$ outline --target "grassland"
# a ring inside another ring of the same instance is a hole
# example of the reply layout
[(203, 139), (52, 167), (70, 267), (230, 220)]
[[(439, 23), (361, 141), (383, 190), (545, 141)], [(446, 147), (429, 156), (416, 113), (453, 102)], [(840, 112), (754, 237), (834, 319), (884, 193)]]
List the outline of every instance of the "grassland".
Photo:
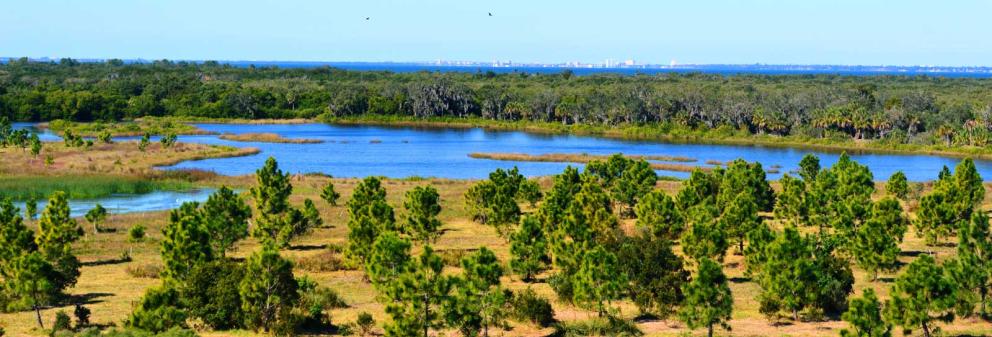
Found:
[(226, 133), (219, 136), (220, 139), (243, 142), (254, 142), (277, 143), (308, 144), (312, 144), (323, 143), (323, 140), (313, 139), (291, 138), (286, 138), (274, 133), (250, 133), (234, 134)]
[[(161, 284), (151, 272), (162, 265), (159, 252), (161, 230), (168, 220), (167, 211), (131, 214), (113, 214), (102, 226), (111, 229), (105, 233), (87, 235), (73, 247), (84, 264), (79, 282), (70, 292), (92, 310), (92, 322), (103, 326), (120, 324), (147, 288)], [(171, 148), (162, 148), (160, 144), (152, 144), (142, 153), (132, 141), (96, 145), (89, 149), (67, 148), (60, 143), (47, 143), (42, 156), (37, 158), (17, 149), (0, 149), (2, 182), (14, 176), (13, 180), (38, 181), (83, 175), (116, 175), (125, 179), (194, 179), (198, 184), (225, 185), (245, 190), (254, 184), (254, 176), (225, 177), (202, 173), (166, 173), (153, 167), (190, 159), (252, 154), (258, 150), (181, 143)], [(326, 225), (294, 242), (292, 247), (281, 253), (296, 263), (297, 276), (307, 275), (322, 284), (336, 290), (350, 307), (330, 311), (334, 323), (353, 322), (360, 312), (370, 312), (380, 324), (388, 318), (371, 285), (364, 281), (361, 271), (334, 268), (337, 256), (330, 248), (345, 245), (347, 238), (347, 211), (345, 205), (333, 206), (317, 201), (317, 206)], [(388, 192), (388, 201), (397, 211), (397, 219), (404, 219), (403, 194), (416, 186), (433, 185), (439, 190), (443, 209), (440, 215), (444, 232), (435, 247), (445, 256), (457, 256), (462, 252), (484, 246), (492, 248), (503, 262), (509, 261), (509, 244), (491, 228), (471, 221), (462, 196), (475, 181), (439, 179), (386, 179), (383, 183)], [(749, 336), (799, 336), (820, 337), (835, 336), (848, 324), (837, 320), (785, 323), (768, 319), (758, 312), (759, 287), (744, 275), (743, 256), (728, 254), (724, 265), (735, 300), (731, 332), (720, 335)], [(318, 175), (299, 175), (292, 178), (294, 189), (290, 202), (300, 206), (305, 198), (320, 200), (321, 187), (332, 180), (344, 200), (349, 200), (358, 179), (333, 179)], [(47, 332), (36, 328), (32, 312), (0, 313), (0, 324), (5, 327), (8, 336), (45, 336)], [(648, 336), (704, 336), (703, 330), (689, 332), (685, 325), (672, 318), (657, 320), (639, 320), (637, 325)], [(955, 246), (928, 247), (911, 230), (901, 245), (900, 261), (906, 263), (922, 252), (933, 251), (940, 261), (955, 256)], [(874, 289), (884, 301), (898, 272), (882, 273), (878, 281), (871, 281), (870, 275), (855, 267), (855, 296), (868, 288)], [(946, 335), (987, 335), (992, 332), (992, 324), (978, 319), (959, 319), (952, 323), (941, 325)], [(597, 313), (554, 301), (557, 320), (578, 321), (595, 317)], [(511, 330), (493, 332), (495, 336), (546, 336), (553, 330), (513, 321)], [(551, 299), (556, 298), (549, 285), (542, 281), (528, 285), (515, 276), (505, 276), (502, 283), (514, 290), (530, 288)], [(149, 237), (142, 242), (129, 242), (126, 230), (137, 223), (148, 227)], [(232, 255), (244, 258), (260, 246), (255, 240), (249, 239), (239, 243)], [(674, 195), (682, 184), (678, 182), (661, 180), (655, 188)], [(203, 336), (259, 336), (251, 331), (217, 332), (201, 331)], [(58, 310), (72, 311), (72, 307), (46, 308), (42, 313), (46, 324), (50, 327)], [(636, 314), (636, 308), (628, 301), (619, 304), (624, 317), (633, 318)], [(633, 220), (622, 220), (622, 226), (629, 232), (635, 232)], [(543, 189), (551, 188), (551, 178), (538, 179)], [(454, 273), (460, 272), (457, 264), (449, 263), (447, 270)], [(53, 165), (45, 165), (43, 158), (49, 155), (53, 158)], [(986, 199), (983, 210), (992, 209), (992, 200)], [(917, 206), (914, 200), (904, 204), (911, 211)], [(532, 208), (524, 205), (524, 212), (534, 212)], [(884, 193), (881, 183), (876, 198)], [(457, 336), (455, 331), (447, 331), (444, 335)], [(126, 253), (131, 259), (120, 259)], [(903, 336), (897, 329), (893, 335)], [(549, 275), (542, 275), (538, 279), (543, 280)]]

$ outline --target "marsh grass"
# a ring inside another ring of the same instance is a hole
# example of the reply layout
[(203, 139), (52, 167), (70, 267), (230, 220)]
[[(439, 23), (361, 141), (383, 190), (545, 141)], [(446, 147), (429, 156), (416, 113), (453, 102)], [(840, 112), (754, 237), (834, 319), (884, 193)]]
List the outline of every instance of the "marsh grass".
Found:
[(65, 191), (70, 199), (93, 199), (118, 194), (142, 194), (160, 190), (180, 191), (193, 188), (193, 184), (187, 181), (175, 180), (147, 180), (135, 177), (119, 176), (104, 176), (88, 175), (82, 176), (69, 175), (65, 176), (10, 176), (0, 179), (0, 198), (9, 198), (13, 200), (26, 200), (33, 197), (38, 200), (46, 198), (56, 191)]
[(226, 133), (219, 136), (220, 139), (243, 142), (254, 142), (277, 143), (306, 144), (314, 144), (323, 143), (323, 140), (316, 139), (294, 138), (286, 138), (275, 133), (246, 133), (236, 134)]

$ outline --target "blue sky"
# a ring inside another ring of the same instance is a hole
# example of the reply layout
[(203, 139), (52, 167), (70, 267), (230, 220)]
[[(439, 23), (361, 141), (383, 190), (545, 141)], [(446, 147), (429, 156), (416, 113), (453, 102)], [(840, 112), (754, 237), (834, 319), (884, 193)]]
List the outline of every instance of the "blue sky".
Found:
[(5, 2), (0, 13), (0, 56), (174, 59), (348, 61), (504, 60), (550, 63), (570, 61), (601, 62), (606, 59), (634, 59), (641, 63), (747, 63), (797, 64), (992, 65), (992, 27), (987, 16), (992, 12), (992, 0), (923, 1), (785, 0), (636, 1), (446, 0), (397, 1), (375, 0), (347, 1), (323, 0), (278, 1), (260, 0), (32, 0)]

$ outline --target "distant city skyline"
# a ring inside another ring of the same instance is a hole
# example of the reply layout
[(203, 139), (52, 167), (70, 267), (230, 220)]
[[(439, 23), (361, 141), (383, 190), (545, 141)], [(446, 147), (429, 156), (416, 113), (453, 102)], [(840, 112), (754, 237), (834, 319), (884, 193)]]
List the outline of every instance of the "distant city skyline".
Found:
[(0, 14), (0, 56), (144, 59), (353, 62), (509, 61), (526, 64), (600, 63), (633, 61), (637, 64), (765, 64), (992, 66), (992, 29), (985, 17), (992, 9), (992, 1), (966, 0), (938, 4), (921, 0), (891, 1), (854, 1), (717, 0), (688, 2), (612, 1), (535, 2), (519, 0), (488, 2), (445, 0), (408, 1), (376, 0), (362, 2), (245, 0), (196, 1), (192, 0), (96, 0), (84, 2), (68, 0), (34, 0), (8, 3)]

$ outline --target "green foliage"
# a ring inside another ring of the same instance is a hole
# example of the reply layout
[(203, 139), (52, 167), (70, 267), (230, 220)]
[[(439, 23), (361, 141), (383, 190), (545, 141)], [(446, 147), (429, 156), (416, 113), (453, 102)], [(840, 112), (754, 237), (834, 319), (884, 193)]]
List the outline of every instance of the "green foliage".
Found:
[(627, 277), (622, 271), (617, 257), (602, 246), (597, 246), (584, 254), (580, 267), (574, 276), (574, 300), (578, 303), (596, 309), (601, 317), (607, 312), (608, 306), (603, 303), (621, 298), (623, 288), (627, 283)]
[(64, 310), (60, 310), (56, 312), (54, 324), (53, 322), (52, 331), (53, 333), (59, 331), (68, 330), (72, 330), (71, 318)]
[(525, 282), (531, 281), (533, 276), (547, 269), (549, 261), (547, 239), (541, 227), (540, 221), (536, 218), (531, 216), (526, 216), (522, 220), (517, 232), (511, 236), (510, 249), (511, 256), (510, 265), (512, 271), (523, 278)]
[(138, 304), (124, 323), (126, 327), (139, 329), (159, 333), (174, 328), (186, 328), (187, 313), (181, 307), (181, 301), (179, 293), (176, 289), (166, 285), (167, 286), (149, 288)]
[(433, 244), (440, 235), (439, 230), (441, 223), (437, 217), (441, 210), (439, 202), (440, 197), (436, 189), (431, 186), (417, 186), (406, 193), (406, 200), (403, 205), (407, 211), (407, 217), (406, 226), (403, 228), (405, 233), (411, 235), (414, 239), (423, 243)]
[(104, 131), (100, 133), (97, 137), (97, 139), (101, 142), (105, 144), (109, 144), (113, 143), (112, 138), (112, 136), (109, 130), (104, 130)]
[(340, 197), (340, 193), (335, 190), (333, 182), (329, 181), (324, 187), (321, 192), (321, 198), (325, 201), (332, 206), (337, 206), (337, 201)]
[(350, 257), (360, 263), (365, 263), (370, 255), (373, 244), (382, 233), (396, 230), (395, 220), (393, 210), (386, 201), (386, 191), (377, 177), (367, 177), (361, 183), (357, 185), (347, 205), (349, 213), (347, 226), (349, 230), (347, 252)]
[(169, 218), (169, 222), (163, 229), (163, 238), (161, 244), (161, 254), (164, 265), (163, 276), (167, 278), (179, 281), (184, 280), (197, 265), (211, 261), (214, 256), (211, 246), (210, 234), (206, 225), (205, 216), (199, 208), (199, 204), (195, 202), (185, 202), (177, 209), (171, 210)]
[(226, 256), (226, 252), (238, 241), (248, 236), (248, 220), (251, 216), (251, 210), (241, 197), (224, 185), (209, 197), (202, 207), (203, 218), (206, 231), (209, 232), (212, 251), (219, 253), (220, 257)]
[(9, 199), (4, 200), (0, 200), (0, 276), (7, 277), (11, 271), (4, 266), (9, 266), (12, 261), (22, 255), (37, 251), (34, 232), (25, 226), (23, 219), (19, 214), (18, 210)]
[(891, 337), (892, 325), (883, 320), (882, 315), (881, 304), (875, 294), (874, 290), (867, 288), (861, 298), (854, 298), (850, 300), (847, 311), (842, 315), (842, 319), (851, 325), (852, 330), (842, 329), (840, 333), (841, 337)]
[(715, 206), (720, 184), (720, 177), (714, 173), (707, 173), (701, 170), (697, 169), (690, 174), (690, 178), (683, 183), (682, 188), (678, 193), (676, 199), (676, 203), (683, 212), (684, 212), (697, 205), (708, 205)]
[(175, 133), (169, 133), (167, 134), (162, 136), (160, 140), (161, 143), (164, 148), (170, 148), (175, 145), (176, 141), (177, 141), (177, 137)]
[(445, 323), (442, 314), (442, 306), (449, 301), (452, 283), (451, 278), (442, 274), (443, 262), (439, 256), (435, 254), (430, 246), (425, 246), (423, 251), (414, 264), (410, 272), (402, 274), (385, 292), (390, 301), (386, 306), (386, 311), (393, 320), (385, 326), (386, 336), (404, 336), (427, 335), (430, 330), (443, 327)]
[(60, 278), (59, 271), (38, 252), (32, 252), (20, 256), (11, 261), (9, 266), (5, 268), (7, 272), (4, 280), (6, 291), (15, 297), (16, 301), (7, 304), (9, 308), (30, 308), (35, 310), (38, 326), (44, 328), (40, 312), (40, 308), (54, 302), (60, 293)]
[(258, 216), (255, 220), (255, 226), (252, 235), (266, 241), (270, 241), (281, 246), (287, 246), (289, 242), (297, 233), (298, 222), (302, 220), (302, 215), (290, 206), (288, 200), (293, 188), (290, 182), (289, 173), (284, 173), (279, 169), (278, 164), (274, 158), (270, 157), (262, 168), (256, 171), (257, 185), (250, 189), (251, 193), (254, 198)]
[(526, 197), (533, 198), (533, 188), (520, 189), (527, 184), (526, 178), (521, 175), (516, 167), (510, 170), (497, 169), (489, 174), (489, 179), (480, 182), (470, 188), (465, 194), (466, 203), (474, 219), (480, 222), (494, 227), (501, 236), (506, 237), (512, 233), (512, 225), (518, 223), (521, 210), (516, 200)]
[(659, 317), (666, 317), (675, 312), (676, 308), (682, 303), (684, 297), (680, 287), (689, 280), (689, 274), (683, 267), (684, 263), (681, 257), (674, 253), (671, 242), (667, 240), (645, 236), (640, 236), (632, 238), (628, 238), (620, 245), (617, 255), (621, 271), (629, 281), (629, 285), (625, 288), (627, 295), (634, 303), (642, 313), (649, 313)]
[(725, 231), (727, 237), (736, 239), (739, 253), (744, 253), (744, 243), (748, 234), (760, 225), (762, 221), (758, 214), (759, 209), (754, 196), (745, 192), (741, 192), (736, 195), (725, 207), (719, 221), (721, 229)]
[(643, 196), (652, 191), (657, 181), (657, 175), (647, 161), (630, 159), (620, 154), (615, 154), (605, 161), (591, 161), (585, 167), (588, 172), (600, 178), (604, 186), (610, 190), (612, 199), (622, 206), (621, 214), (630, 214), (638, 202)]
[(144, 225), (140, 224), (135, 224), (129, 228), (128, 233), (128, 238), (130, 242), (139, 242), (143, 241), (146, 235), (146, 229)]
[(371, 250), (371, 254), (368, 258), (368, 263), (365, 264), (366, 274), (374, 286), (381, 291), (385, 290), (390, 286), (402, 275), (408, 272), (412, 267), (412, 260), (410, 254), (411, 246), (410, 242), (398, 236), (395, 232), (387, 231), (376, 238)]
[(886, 302), (884, 312), (886, 320), (902, 327), (905, 334), (909, 334), (914, 329), (918, 327), (922, 329), (925, 337), (930, 337), (932, 333), (939, 333), (939, 328), (932, 325), (936, 322), (952, 322), (955, 316), (954, 312), (956, 285), (952, 279), (945, 275), (943, 268), (930, 255), (921, 255), (909, 265), (905, 271), (897, 279), (890, 292), (891, 299)]
[(503, 268), (493, 252), (487, 248), (481, 247), (478, 251), (464, 258), (461, 262), (464, 272), (461, 277), (453, 279), (454, 291), (449, 303), (444, 308), (446, 318), (449, 324), (457, 328), (464, 336), (477, 336), (481, 330), (483, 336), (488, 336), (490, 327), (506, 326), (506, 317), (509, 316), (508, 301), (511, 296), (508, 290), (503, 289), (500, 285), (500, 280), (504, 272)]
[(70, 215), (70, 210), (66, 193), (56, 192), (50, 197), (38, 223), (39, 232), (35, 239), (38, 249), (54, 269), (57, 275), (51, 281), (58, 293), (75, 285), (80, 273), (80, 262), (72, 251), (72, 244), (82, 236), (82, 230), (77, 223)]
[(691, 281), (682, 286), (682, 291), (685, 295), (685, 300), (679, 312), (679, 318), (692, 329), (700, 327), (708, 327), (708, 336), (712, 337), (714, 325), (730, 330), (728, 322), (731, 316), (733, 308), (733, 299), (726, 276), (723, 274), (721, 264), (706, 258), (699, 262), (699, 269)]
[(541, 326), (547, 326), (555, 321), (553, 307), (547, 299), (538, 295), (532, 288), (527, 288), (513, 294), (510, 303), (512, 310), (510, 314), (513, 318), (519, 321), (526, 321)]
[(637, 227), (650, 230), (656, 238), (668, 240), (677, 240), (681, 235), (685, 226), (685, 220), (682, 213), (677, 207), (673, 199), (662, 191), (654, 191), (647, 194), (640, 200), (635, 208), (635, 212), (637, 219), (636, 223)]
[(858, 265), (872, 274), (872, 279), (877, 279), (878, 270), (895, 270), (898, 266), (898, 256), (901, 251), (899, 247), (908, 226), (908, 221), (903, 214), (902, 209), (898, 201), (891, 198), (887, 198), (875, 203), (870, 215), (866, 221), (855, 229), (849, 245), (849, 249)]
[(356, 324), (359, 328), (359, 335), (363, 337), (369, 336), (371, 335), (376, 323), (372, 315), (367, 312), (362, 311), (356, 319)]
[(150, 139), (151, 135), (148, 133), (144, 133), (138, 143), (138, 148), (141, 152), (145, 152), (147, 148), (147, 147), (150, 143)]
[(136, 177), (75, 175), (51, 176), (5, 176), (0, 182), (0, 198), (10, 198), (16, 200), (27, 200), (48, 197), (55, 192), (60, 191), (66, 193), (69, 199), (91, 199), (109, 196), (115, 194), (141, 194), (148, 193), (158, 190), (185, 190), (191, 188), (192, 184), (184, 181), (170, 180), (159, 180), (151, 181)]
[(601, 336), (636, 337), (643, 336), (643, 333), (634, 322), (612, 315), (605, 315), (607, 316), (593, 318), (585, 320), (560, 322), (554, 325), (555, 331), (552, 336), (574, 337)]
[(713, 259), (718, 261), (722, 261), (729, 246), (727, 238), (727, 231), (725, 231), (715, 213), (718, 212), (714, 206), (701, 205), (689, 209), (687, 218), (689, 224), (687, 229), (683, 234), (681, 238), (681, 243), (684, 254), (697, 262), (705, 258)]
[(73, 315), (76, 319), (76, 329), (90, 325), (90, 319), (91, 311), (80, 303), (76, 303), (74, 308)]
[(241, 302), (241, 309), (246, 327), (255, 331), (269, 331), (287, 329), (291, 330), (295, 327), (286, 327), (293, 324), (291, 311), (299, 299), (298, 284), (293, 277), (292, 264), (280, 256), (278, 251), (272, 245), (264, 245), (262, 249), (253, 253), (244, 263), (244, 276), (239, 285), (239, 291)]
[(193, 268), (188, 276), (178, 289), (182, 305), (188, 312), (189, 317), (199, 319), (208, 326), (216, 330), (225, 330), (243, 327), (242, 306), (239, 288), (243, 278), (244, 270), (237, 264), (224, 259), (198, 265)]
[(799, 164), (800, 168), (799, 172), (800, 176), (807, 184), (812, 182), (816, 180), (817, 176), (821, 169), (820, 162), (819, 158), (814, 154), (808, 152), (801, 160)]
[(929, 245), (936, 244), (941, 238), (953, 234), (958, 227), (970, 220), (972, 212), (984, 199), (984, 186), (972, 159), (968, 158), (961, 161), (957, 166), (953, 175), (942, 171), (940, 179), (935, 183), (932, 191), (921, 198), (915, 225), (919, 234), (924, 237)]
[(777, 196), (774, 211), (776, 217), (783, 220), (790, 221), (793, 225), (797, 225), (805, 224), (809, 215), (809, 207), (806, 200), (806, 183), (802, 180), (796, 179), (788, 174), (784, 174), (780, 181), (783, 191)]
[(107, 210), (100, 203), (96, 203), (96, 205), (85, 214), (86, 220), (92, 224), (94, 230), (94, 234), (101, 232), (100, 224), (107, 218), (108, 214)]
[(800, 313), (814, 316), (826, 313), (837, 313), (842, 310), (847, 301), (847, 296), (852, 290), (854, 279), (848, 263), (832, 254), (831, 244), (820, 239), (802, 236), (796, 228), (789, 226), (782, 233), (773, 234), (774, 240), (760, 244), (762, 251), (752, 252), (755, 256), (748, 261), (750, 271), (752, 263), (758, 264), (755, 279), (762, 289), (760, 297), (760, 312), (773, 317), (783, 311), (790, 313), (794, 320), (800, 319)]
[(25, 205), (25, 216), (28, 220), (32, 220), (36, 218), (37, 214), (37, 200), (33, 197), (31, 197), (26, 200)]
[(718, 190), (717, 202), (721, 210), (730, 206), (740, 194), (747, 194), (758, 211), (771, 211), (775, 203), (775, 197), (774, 193), (766, 179), (765, 171), (759, 162), (749, 163), (741, 159), (737, 159), (727, 164), (727, 169), (723, 172)]
[(898, 199), (902, 200), (906, 200), (908, 196), (909, 192), (909, 188), (907, 178), (902, 171), (898, 171), (891, 175), (885, 187), (888, 194)]

